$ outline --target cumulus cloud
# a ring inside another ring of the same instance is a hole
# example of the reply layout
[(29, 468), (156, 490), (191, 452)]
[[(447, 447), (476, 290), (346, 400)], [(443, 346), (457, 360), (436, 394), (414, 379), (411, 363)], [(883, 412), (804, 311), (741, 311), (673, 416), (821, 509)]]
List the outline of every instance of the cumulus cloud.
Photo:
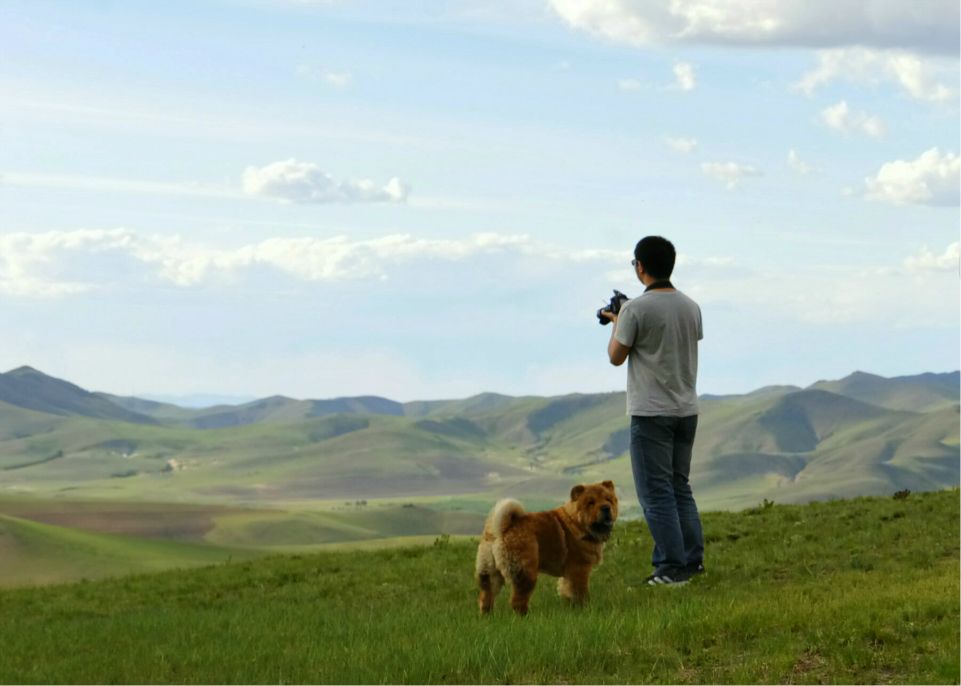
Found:
[(846, 101), (842, 100), (834, 105), (828, 107), (821, 111), (820, 116), (822, 122), (830, 128), (844, 133), (855, 132), (860, 132), (872, 137), (881, 137), (885, 131), (884, 123), (877, 117), (862, 111), (855, 111), (850, 109)]
[(733, 190), (740, 184), (741, 180), (745, 178), (762, 176), (762, 172), (750, 165), (744, 165), (733, 162), (719, 163), (721, 162), (707, 162), (701, 164), (701, 169), (703, 173), (724, 183), (728, 190)]
[(904, 266), (911, 272), (937, 271), (958, 271), (961, 266), (961, 251), (959, 251), (959, 241), (948, 245), (943, 253), (939, 254), (932, 252), (928, 246), (923, 246), (918, 255), (907, 257), (904, 262)]
[(684, 154), (688, 154), (697, 148), (697, 140), (693, 138), (681, 137), (666, 137), (665, 140), (666, 144), (675, 150)]
[[(426, 263), (455, 263), (484, 256), (571, 265), (596, 263), (602, 270), (627, 264), (629, 256), (624, 250), (570, 248), (537, 241), (524, 234), (479, 233), (460, 239), (424, 239), (407, 234), (392, 234), (358, 241), (344, 236), (326, 238), (304, 237), (278, 237), (231, 248), (212, 247), (183, 240), (180, 236), (145, 234), (126, 229), (15, 233), (0, 236), (0, 293), (21, 296), (46, 297), (61, 296), (108, 288), (117, 284), (164, 284), (185, 287), (231, 283), (249, 273), (270, 269), (300, 282), (335, 282), (387, 279), (393, 269)], [(697, 258), (681, 255), (678, 263), (709, 267), (728, 263), (722, 258)]]
[[(301, 281), (336, 281), (385, 277), (389, 266), (421, 259), (434, 260), (460, 260), (474, 255), (495, 253), (507, 250), (524, 253), (534, 249), (527, 236), (484, 233), (460, 240), (419, 239), (407, 234), (395, 234), (367, 240), (351, 240), (344, 236), (328, 238), (298, 237), (279, 237), (233, 248), (217, 248), (186, 242), (179, 236), (144, 234), (126, 229), (55, 231), (40, 233), (11, 233), (0, 236), (0, 292), (13, 295), (54, 296), (85, 292), (109, 286), (118, 277), (139, 279), (144, 282), (156, 281), (185, 287), (233, 277), (245, 270), (268, 266)], [(573, 253), (562, 257), (576, 260), (577, 254)]]
[(272, 163), (262, 167), (248, 166), (243, 175), (243, 191), (250, 195), (275, 198), (285, 202), (306, 203), (404, 202), (410, 190), (398, 177), (392, 177), (383, 187), (370, 180), (338, 180), (322, 170), (315, 164), (289, 159)]
[(696, 85), (696, 79), (693, 66), (689, 63), (683, 62), (679, 62), (674, 64), (673, 71), (675, 78), (675, 87), (680, 90), (687, 91), (693, 90)]
[(900, 0), (867, 0), (838, 2), (834, 0), (728, 0), (722, 3), (714, 0), (673, 0), (669, 2), (654, 2), (650, 0), (550, 0), (551, 7), (570, 26), (613, 41), (641, 46), (672, 43), (766, 47), (790, 46), (827, 48), (860, 45), (881, 48), (903, 48), (957, 55), (958, 46), (959, 7), (955, 0), (929, 0), (920, 4)]
[(957, 93), (940, 81), (941, 75), (951, 71), (950, 79), (957, 83), (957, 64), (955, 59), (950, 64), (936, 59), (924, 59), (913, 53), (901, 50), (874, 50), (862, 47), (854, 47), (819, 51), (817, 67), (804, 74), (794, 87), (810, 96), (819, 88), (836, 80), (853, 83), (875, 85), (882, 82), (892, 82), (898, 85), (913, 98), (933, 102), (944, 102), (953, 99)]
[(939, 206), (959, 206), (959, 183), (961, 179), (961, 159), (955, 154), (948, 152), (942, 153), (935, 147), (926, 151), (913, 161), (897, 160), (883, 164), (876, 175), (865, 179), (865, 197), (897, 205), (905, 205), (909, 204)]
[[(104, 230), (82, 230), (56, 231), (41, 233), (12, 233), (0, 234), (0, 292), (8, 295), (50, 297), (84, 293), (96, 287), (85, 273), (83, 262), (89, 267), (95, 262), (101, 267), (106, 267), (113, 257), (130, 255), (136, 252), (136, 235), (124, 229)], [(115, 263), (113, 270), (101, 272), (101, 280), (117, 272)]]

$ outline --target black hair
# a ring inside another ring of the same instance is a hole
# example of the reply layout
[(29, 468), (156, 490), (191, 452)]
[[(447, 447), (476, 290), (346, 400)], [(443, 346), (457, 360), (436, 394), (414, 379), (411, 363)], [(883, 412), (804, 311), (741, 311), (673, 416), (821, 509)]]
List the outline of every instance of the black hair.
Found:
[(644, 271), (656, 279), (668, 279), (672, 274), (676, 258), (676, 252), (673, 244), (668, 240), (660, 236), (647, 236), (639, 241), (635, 247), (634, 252), (635, 259), (643, 266)]

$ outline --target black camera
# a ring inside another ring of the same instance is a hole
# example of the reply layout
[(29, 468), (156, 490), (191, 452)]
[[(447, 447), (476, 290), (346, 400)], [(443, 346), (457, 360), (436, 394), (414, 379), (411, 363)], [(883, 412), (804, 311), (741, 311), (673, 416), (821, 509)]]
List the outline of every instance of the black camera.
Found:
[(619, 312), (623, 303), (631, 299), (621, 292), (615, 289), (608, 305), (598, 310), (597, 317), (601, 325), (605, 325), (609, 324), (611, 320), (602, 315), (605, 311), (617, 315)]

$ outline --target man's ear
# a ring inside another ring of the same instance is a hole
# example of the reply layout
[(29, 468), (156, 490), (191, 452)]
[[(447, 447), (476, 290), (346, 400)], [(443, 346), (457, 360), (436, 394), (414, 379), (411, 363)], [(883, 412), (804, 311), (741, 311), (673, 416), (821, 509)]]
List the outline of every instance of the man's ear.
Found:
[(615, 490), (613, 481), (609, 480), (607, 480), (602, 482), (603, 487), (604, 486), (608, 489), (613, 492)]
[(585, 485), (580, 484), (573, 487), (570, 494), (571, 501), (576, 501), (579, 497), (586, 489)]

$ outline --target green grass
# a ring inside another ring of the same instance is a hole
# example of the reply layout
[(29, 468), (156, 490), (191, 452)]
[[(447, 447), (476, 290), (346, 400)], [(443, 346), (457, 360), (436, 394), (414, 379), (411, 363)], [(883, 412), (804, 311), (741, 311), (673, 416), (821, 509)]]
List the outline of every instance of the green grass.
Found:
[(89, 532), (41, 523), (0, 514), (0, 586), (52, 583), (68, 579), (97, 578), (180, 567), (204, 566), (231, 559), (247, 559), (256, 556), (258, 552), (224, 547)]
[(205, 536), (207, 541), (223, 545), (264, 547), (300, 545), (314, 545), (389, 538), (398, 536), (437, 535), (442, 533), (466, 535), (479, 533), (483, 527), (484, 515), (451, 511), (439, 511), (415, 506), (365, 507), (341, 512), (283, 512), (269, 513), (262, 511), (216, 516), (214, 528)]
[(526, 619), (512, 616), (502, 595), (492, 617), (477, 617), (472, 542), (440, 538), (434, 546), (287, 556), (97, 582), (0, 592), (0, 681), (23, 683), (711, 683), (959, 683), (959, 492), (912, 494), (907, 500), (872, 498), (705, 514), (708, 573), (682, 589), (647, 588), (639, 583), (649, 568), (650, 540), (642, 523), (620, 523), (592, 582), (592, 600), (585, 609), (570, 609), (556, 596), (552, 577), (542, 577)]
[(374, 548), (434, 540), (439, 535), (469, 536), (479, 533), (492, 500), (485, 501), (485, 511), (466, 511), (458, 506), (439, 509), (403, 500), (366, 505), (364, 501), (304, 504), (304, 509), (261, 509), (166, 503), (0, 496), (0, 531), (0, 586), (15, 586), (26, 582), (47, 583), (96, 578), (106, 575), (222, 561), (231, 555), (245, 557), (288, 551), (299, 552), (332, 548)]

